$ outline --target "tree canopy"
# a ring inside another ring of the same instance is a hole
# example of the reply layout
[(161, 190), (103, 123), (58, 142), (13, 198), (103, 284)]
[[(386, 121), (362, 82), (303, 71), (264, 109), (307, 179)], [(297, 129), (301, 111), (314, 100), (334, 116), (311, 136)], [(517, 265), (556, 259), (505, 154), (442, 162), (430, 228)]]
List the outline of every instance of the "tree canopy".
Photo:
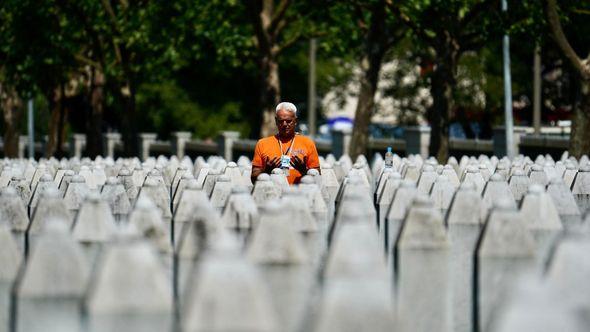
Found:
[[(542, 51), (544, 86), (544, 121), (571, 117), (580, 124), (584, 120), (572, 110), (584, 108), (579, 88), (586, 80), (584, 69), (588, 62), (588, 5), (575, 1), (525, 1), (512, 3), (507, 14), (501, 13), (499, 0), (357, 0), (335, 1), (250, 0), (246, 1), (198, 0), (156, 1), (94, 0), (5, 0), (0, 3), (0, 106), (3, 112), (4, 141), (14, 147), (24, 126), (23, 101), (31, 98), (35, 101), (36, 115), (49, 121), (37, 124), (39, 134), (49, 136), (48, 155), (59, 155), (69, 132), (87, 133), (89, 155), (98, 155), (102, 150), (101, 133), (112, 130), (123, 133), (127, 155), (136, 154), (138, 131), (152, 131), (164, 138), (174, 131), (189, 130), (197, 137), (214, 138), (220, 129), (237, 129), (245, 136), (258, 137), (272, 130), (273, 107), (282, 99), (294, 101), (305, 116), (307, 109), (308, 42), (311, 37), (318, 40), (318, 97), (343, 92), (352, 80), (359, 83), (350, 95), (357, 99), (353, 154), (365, 153), (371, 120), (376, 113), (396, 112), (397, 122), (421, 118), (421, 109), (427, 107), (425, 119), (432, 128), (431, 153), (443, 161), (448, 154), (449, 125), (460, 121), (467, 132), (467, 122), (499, 123), (502, 119), (501, 35), (508, 32), (513, 40), (512, 59), (514, 99), (525, 106), (514, 115), (519, 122), (529, 124), (533, 50), (538, 46)], [(402, 100), (410, 99), (427, 87), (432, 102), (417, 107)], [(376, 96), (393, 98), (399, 106), (395, 110), (377, 106)], [(386, 63), (397, 63), (395, 75), (382, 70)], [(389, 80), (388, 89), (380, 90), (379, 81)]]

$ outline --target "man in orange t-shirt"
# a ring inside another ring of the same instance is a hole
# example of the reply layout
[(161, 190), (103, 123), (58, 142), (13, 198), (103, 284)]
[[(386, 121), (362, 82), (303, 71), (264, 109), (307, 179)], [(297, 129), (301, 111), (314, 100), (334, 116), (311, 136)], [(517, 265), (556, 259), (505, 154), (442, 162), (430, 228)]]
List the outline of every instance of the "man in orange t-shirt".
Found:
[(297, 109), (293, 103), (283, 102), (276, 106), (276, 115), (275, 120), (278, 130), (278, 134), (260, 139), (256, 144), (252, 166), (251, 180), (253, 184), (260, 173), (271, 173), (274, 168), (281, 168), (288, 171), (287, 177), (289, 184), (298, 183), (302, 176), (306, 174), (308, 170), (313, 168), (320, 171), (319, 159), (315, 143), (309, 138), (295, 133), (295, 129), (297, 122)]

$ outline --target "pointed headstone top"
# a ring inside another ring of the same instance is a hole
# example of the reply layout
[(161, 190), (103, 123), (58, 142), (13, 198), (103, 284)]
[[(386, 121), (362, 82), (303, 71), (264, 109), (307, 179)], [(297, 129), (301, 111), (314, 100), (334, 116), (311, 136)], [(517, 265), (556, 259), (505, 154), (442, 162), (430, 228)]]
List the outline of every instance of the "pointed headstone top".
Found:
[(319, 171), (316, 169), (312, 168), (307, 171), (307, 175), (315, 176), (320, 175)]
[(257, 181), (270, 181), (271, 179), (270, 180), (270, 175), (266, 173), (261, 173), (259, 176), (258, 174)]

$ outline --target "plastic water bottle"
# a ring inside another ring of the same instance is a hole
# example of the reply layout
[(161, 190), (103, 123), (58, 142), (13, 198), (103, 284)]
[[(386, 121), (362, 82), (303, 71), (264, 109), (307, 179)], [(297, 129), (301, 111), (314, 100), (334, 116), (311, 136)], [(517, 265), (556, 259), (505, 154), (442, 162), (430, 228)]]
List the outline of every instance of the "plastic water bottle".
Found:
[(392, 149), (391, 147), (387, 147), (387, 151), (385, 155), (385, 167), (392, 168), (393, 166), (393, 156)]

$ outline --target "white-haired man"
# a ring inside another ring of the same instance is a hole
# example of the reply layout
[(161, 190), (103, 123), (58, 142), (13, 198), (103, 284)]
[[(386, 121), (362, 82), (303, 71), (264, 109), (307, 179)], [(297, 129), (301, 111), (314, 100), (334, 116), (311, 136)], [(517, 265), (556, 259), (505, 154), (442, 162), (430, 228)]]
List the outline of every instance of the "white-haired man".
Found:
[(276, 110), (275, 122), (279, 133), (275, 135), (263, 138), (258, 141), (255, 148), (254, 157), (252, 161), (252, 170), (251, 177), (253, 184), (260, 173), (271, 173), (274, 168), (280, 168), (288, 170), (288, 180), (290, 184), (298, 183), (302, 176), (306, 174), (309, 169), (314, 168), (320, 171), (319, 159), (315, 143), (308, 137), (297, 134), (295, 130), (297, 123), (297, 109), (294, 104), (287, 102), (283, 102), (277, 105)]

